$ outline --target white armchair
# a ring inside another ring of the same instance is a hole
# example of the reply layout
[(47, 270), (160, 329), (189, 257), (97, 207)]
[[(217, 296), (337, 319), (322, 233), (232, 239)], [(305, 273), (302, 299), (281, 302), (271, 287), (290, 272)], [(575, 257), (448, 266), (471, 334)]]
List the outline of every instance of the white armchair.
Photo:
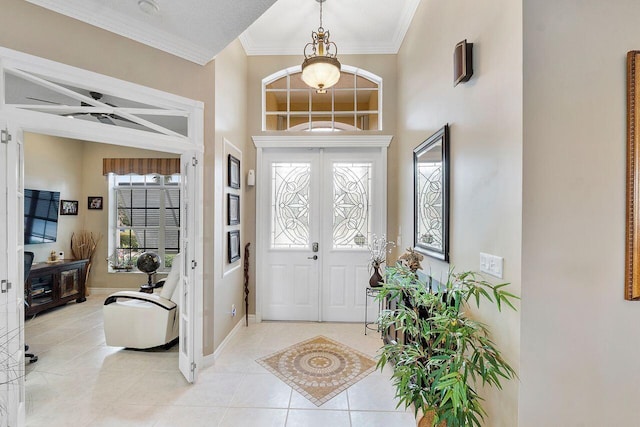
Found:
[(163, 345), (171, 346), (178, 337), (179, 327), (179, 316), (178, 311), (181, 259), (179, 253), (173, 260), (172, 268), (159, 294), (154, 294), (132, 291), (120, 291), (110, 295), (105, 301), (103, 308), (105, 337), (107, 345), (139, 349), (146, 349)]

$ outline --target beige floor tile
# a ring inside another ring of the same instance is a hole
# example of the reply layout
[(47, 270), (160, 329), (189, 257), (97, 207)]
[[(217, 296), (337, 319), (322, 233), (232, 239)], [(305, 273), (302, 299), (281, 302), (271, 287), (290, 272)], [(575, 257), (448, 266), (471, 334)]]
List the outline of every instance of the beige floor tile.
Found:
[(146, 405), (133, 405), (119, 404), (115, 405), (107, 406), (103, 411), (90, 420), (86, 427), (151, 427), (155, 425), (160, 418), (160, 414), (163, 409), (162, 407), (156, 406), (150, 404)]
[(244, 376), (231, 402), (230, 406), (235, 407), (275, 408), (288, 408), (290, 400), (292, 389), (274, 375), (268, 373), (266, 374), (248, 374)]
[[(395, 398), (395, 391), (389, 379), (382, 375), (369, 375), (348, 389), (347, 392), (350, 410), (379, 411), (395, 411), (397, 402)], [(403, 410), (399, 407), (398, 411)]]
[(217, 427), (222, 420), (227, 410), (227, 408), (194, 406), (170, 406), (156, 414), (156, 422), (153, 427)]
[(307, 409), (340, 410), (348, 410), (347, 392), (345, 391), (339, 394), (322, 405), (321, 406), (317, 406), (301, 394), (294, 390), (293, 389), (289, 408), (295, 409)]
[(284, 427), (288, 410), (284, 409), (245, 408), (230, 408), (229, 407), (218, 427)]
[(351, 427), (411, 427), (416, 425), (416, 423), (412, 413), (400, 412), (370, 412), (350, 411), (351, 421)]
[(206, 375), (199, 375), (196, 386), (190, 387), (174, 401), (174, 405), (227, 407), (231, 405), (233, 397), (237, 392), (245, 375), (232, 373), (214, 373)]
[(349, 411), (317, 410), (308, 410), (290, 409), (287, 418), (286, 427), (350, 427)]

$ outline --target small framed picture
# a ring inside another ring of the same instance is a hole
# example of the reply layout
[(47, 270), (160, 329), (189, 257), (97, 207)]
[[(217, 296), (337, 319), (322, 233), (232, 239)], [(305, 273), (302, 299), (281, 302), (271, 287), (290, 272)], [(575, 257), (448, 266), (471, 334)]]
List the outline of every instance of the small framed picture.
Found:
[(241, 188), (240, 187), (240, 160), (230, 154), (228, 156), (228, 183), (229, 187), (237, 189)]
[(228, 231), (228, 260), (230, 264), (240, 259), (240, 230)]
[(68, 200), (61, 200), (60, 215), (78, 215), (78, 201)]
[(240, 222), (240, 196), (235, 194), (227, 194), (228, 223), (228, 225), (238, 225)]
[(91, 210), (102, 210), (103, 208), (103, 197), (99, 196), (89, 196), (88, 199), (88, 209)]

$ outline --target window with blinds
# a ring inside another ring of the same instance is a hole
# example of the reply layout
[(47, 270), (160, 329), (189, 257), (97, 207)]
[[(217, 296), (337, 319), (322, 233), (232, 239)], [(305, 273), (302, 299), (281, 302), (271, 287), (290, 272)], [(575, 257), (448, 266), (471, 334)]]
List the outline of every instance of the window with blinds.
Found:
[(179, 252), (180, 242), (180, 174), (168, 175), (149, 174), (145, 175), (120, 175), (110, 174), (110, 180), (112, 184), (112, 200), (115, 200), (115, 207), (110, 213), (113, 217), (110, 221), (113, 226), (113, 250), (110, 262), (112, 270), (123, 270), (116, 265), (125, 266), (130, 265), (135, 266), (138, 256), (142, 253), (148, 251), (156, 252), (163, 262), (163, 269), (169, 269), (174, 256)]

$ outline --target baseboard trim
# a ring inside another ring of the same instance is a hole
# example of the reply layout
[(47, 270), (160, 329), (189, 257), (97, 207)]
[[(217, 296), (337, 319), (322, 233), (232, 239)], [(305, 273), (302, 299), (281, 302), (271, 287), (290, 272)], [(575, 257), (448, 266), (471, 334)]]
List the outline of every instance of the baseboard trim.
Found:
[[(219, 357), (225, 348), (242, 327), (245, 327), (245, 321), (244, 317), (240, 319), (229, 333), (215, 350), (213, 354), (208, 355), (203, 357), (203, 368), (206, 368), (215, 364), (215, 360)], [(255, 315), (251, 314), (248, 316), (249, 324), (255, 324), (256, 322)]]
[(136, 288), (95, 288), (89, 287), (88, 289), (87, 287), (88, 295), (109, 295), (116, 292), (121, 291), (136, 291), (140, 289)]

